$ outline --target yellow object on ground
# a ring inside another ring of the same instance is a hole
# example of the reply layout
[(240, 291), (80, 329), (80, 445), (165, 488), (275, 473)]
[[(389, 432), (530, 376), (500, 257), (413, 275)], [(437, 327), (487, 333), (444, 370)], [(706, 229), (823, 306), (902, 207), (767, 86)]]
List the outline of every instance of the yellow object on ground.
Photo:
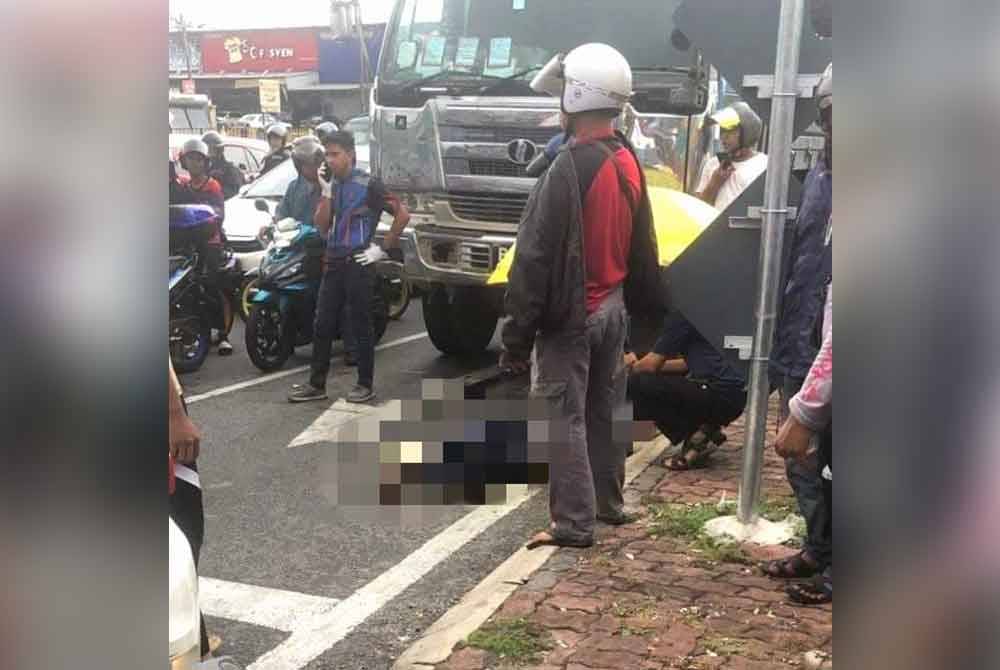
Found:
[[(661, 265), (666, 266), (675, 260), (718, 216), (719, 211), (698, 198), (677, 190), (659, 187), (648, 187), (652, 209), (658, 247), (658, 256)], [(506, 284), (514, 256), (515, 246), (511, 246), (500, 261), (487, 281), (488, 285)]]

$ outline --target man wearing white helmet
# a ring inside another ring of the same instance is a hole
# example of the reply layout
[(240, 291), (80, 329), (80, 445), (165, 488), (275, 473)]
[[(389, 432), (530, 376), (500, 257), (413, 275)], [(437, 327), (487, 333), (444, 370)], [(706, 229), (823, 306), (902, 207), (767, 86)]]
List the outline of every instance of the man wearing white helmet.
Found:
[(501, 367), (513, 372), (532, 368), (532, 397), (545, 399), (554, 412), (548, 446), (551, 528), (534, 536), (527, 547), (549, 544), (580, 547), (592, 545), (595, 519), (617, 525), (631, 521), (622, 506), (626, 437), (612, 430), (612, 411), (624, 398), (626, 375), (622, 364), (627, 315), (662, 317), (666, 300), (658, 264), (651, 211), (642, 173), (631, 146), (612, 126), (632, 92), (631, 68), (623, 56), (610, 46), (592, 42), (552, 59), (531, 82), (532, 89), (559, 97), (571, 140), (559, 149), (552, 164), (536, 184), (521, 221), (504, 307), (510, 319), (503, 325)]
[(763, 124), (760, 118), (747, 103), (741, 101), (710, 116), (705, 122), (710, 125), (719, 125), (720, 137), (724, 150), (720, 155), (710, 158), (704, 165), (696, 192), (698, 197), (722, 211), (726, 210), (731, 203), (765, 171), (767, 166), (767, 156), (756, 149), (762, 133)]

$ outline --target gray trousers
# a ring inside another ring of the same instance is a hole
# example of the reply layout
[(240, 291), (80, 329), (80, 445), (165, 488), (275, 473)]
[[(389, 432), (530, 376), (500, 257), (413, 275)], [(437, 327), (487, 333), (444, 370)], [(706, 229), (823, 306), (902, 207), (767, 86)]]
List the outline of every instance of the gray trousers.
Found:
[(551, 415), (548, 445), (550, 505), (553, 534), (558, 538), (576, 541), (592, 540), (596, 516), (613, 517), (622, 514), (626, 448), (632, 438), (626, 423), (623, 430), (615, 430), (615, 412), (624, 406), (627, 377), (623, 359), (626, 330), (626, 313), (620, 289), (605, 299), (599, 309), (588, 317), (585, 332), (552, 332), (538, 334), (532, 354), (531, 396), (546, 400)]

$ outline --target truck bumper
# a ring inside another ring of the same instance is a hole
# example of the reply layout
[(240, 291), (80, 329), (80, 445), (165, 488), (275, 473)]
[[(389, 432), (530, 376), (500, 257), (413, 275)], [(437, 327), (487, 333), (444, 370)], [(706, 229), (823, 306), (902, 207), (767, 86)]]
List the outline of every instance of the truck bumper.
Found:
[[(509, 234), (458, 229), (436, 225), (432, 219), (420, 220), (415, 215), (410, 226), (402, 233), (400, 243), (403, 250), (406, 279), (419, 287), (425, 288), (434, 283), (449, 285), (483, 286), (501, 258), (515, 241), (516, 235)], [(379, 239), (390, 229), (386, 223), (380, 223), (375, 238)]]

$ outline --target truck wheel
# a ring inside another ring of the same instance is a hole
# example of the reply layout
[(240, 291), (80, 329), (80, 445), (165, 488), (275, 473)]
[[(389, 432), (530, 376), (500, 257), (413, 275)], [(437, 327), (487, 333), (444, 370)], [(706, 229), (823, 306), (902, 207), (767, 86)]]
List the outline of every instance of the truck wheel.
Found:
[(495, 332), (499, 315), (491, 300), (487, 289), (475, 287), (457, 287), (450, 296), (448, 290), (441, 286), (432, 288), (422, 296), (423, 316), (429, 337), (436, 348), (444, 354), (455, 355), (471, 355), (483, 352), (488, 346)]

